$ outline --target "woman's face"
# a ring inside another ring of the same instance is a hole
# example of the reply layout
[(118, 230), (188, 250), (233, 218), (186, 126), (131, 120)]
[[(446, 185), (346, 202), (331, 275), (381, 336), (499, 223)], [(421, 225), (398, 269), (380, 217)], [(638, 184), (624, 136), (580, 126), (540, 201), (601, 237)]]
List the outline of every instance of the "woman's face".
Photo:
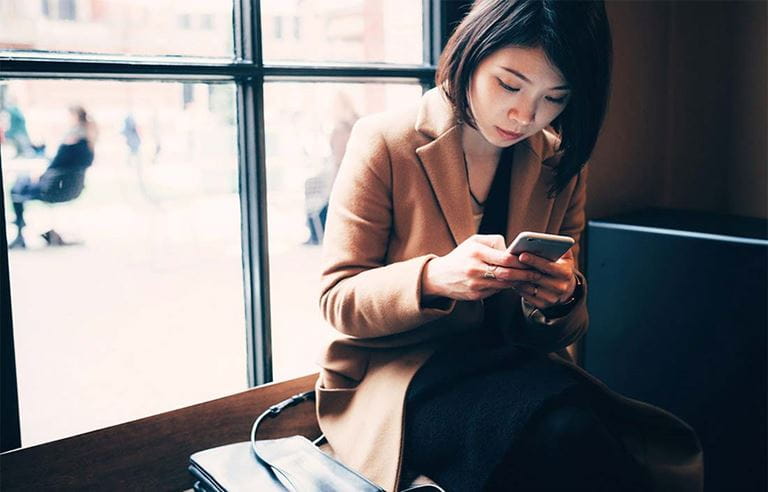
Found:
[(68, 111), (70, 119), (70, 125), (75, 126), (79, 124), (79, 119), (77, 111), (73, 109), (69, 109)]
[(549, 125), (565, 108), (570, 93), (567, 84), (559, 70), (551, 64), (542, 49), (514, 46), (509, 46), (498, 50), (487, 57), (480, 63), (472, 75), (468, 97), (471, 111), (479, 131), (486, 141), (496, 147), (508, 147), (538, 132)]

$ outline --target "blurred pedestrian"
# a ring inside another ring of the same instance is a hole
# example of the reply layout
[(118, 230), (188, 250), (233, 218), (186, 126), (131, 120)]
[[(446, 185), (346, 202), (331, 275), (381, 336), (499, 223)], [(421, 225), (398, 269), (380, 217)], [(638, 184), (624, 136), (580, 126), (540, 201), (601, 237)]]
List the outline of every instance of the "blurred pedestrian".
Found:
[(331, 131), (329, 144), (331, 152), (330, 158), (319, 173), (308, 178), (305, 182), (305, 209), (310, 236), (304, 244), (311, 245), (321, 244), (324, 232), (330, 192), (344, 154), (353, 127), (359, 116), (350, 97), (345, 92), (338, 92), (333, 103), (332, 113), (334, 120), (334, 125)]
[[(25, 202), (37, 200), (47, 203), (57, 203), (71, 201), (78, 197), (84, 188), (85, 172), (94, 160), (94, 145), (97, 138), (97, 129), (87, 112), (82, 106), (70, 106), (69, 111), (72, 120), (70, 126), (55, 156), (43, 174), (36, 180), (31, 179), (28, 174), (20, 176), (11, 188), (11, 196), (15, 218), (14, 222), (17, 227), (17, 236), (9, 245), (9, 249), (21, 249), (27, 247), (22, 231), (25, 226), (24, 211)], [(49, 245), (55, 246), (67, 244), (55, 230), (50, 230), (42, 235)]]
[(124, 137), (129, 151), (129, 155), (133, 158), (137, 157), (141, 146), (141, 139), (136, 122), (132, 114), (130, 113), (124, 118), (123, 126), (121, 133)]

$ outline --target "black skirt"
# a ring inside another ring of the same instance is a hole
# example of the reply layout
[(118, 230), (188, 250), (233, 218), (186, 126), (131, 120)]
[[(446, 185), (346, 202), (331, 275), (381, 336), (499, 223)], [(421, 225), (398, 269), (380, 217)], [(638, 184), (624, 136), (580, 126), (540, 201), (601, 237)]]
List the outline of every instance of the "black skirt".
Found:
[(514, 448), (524, 429), (537, 412), (555, 402), (584, 393), (583, 383), (565, 367), (551, 360), (545, 355), (519, 347), (503, 346), (471, 346), (466, 343), (455, 343), (436, 352), (415, 375), (406, 394), (403, 481), (411, 480), (415, 475), (424, 474), (449, 490), (480, 491), (496, 467)]

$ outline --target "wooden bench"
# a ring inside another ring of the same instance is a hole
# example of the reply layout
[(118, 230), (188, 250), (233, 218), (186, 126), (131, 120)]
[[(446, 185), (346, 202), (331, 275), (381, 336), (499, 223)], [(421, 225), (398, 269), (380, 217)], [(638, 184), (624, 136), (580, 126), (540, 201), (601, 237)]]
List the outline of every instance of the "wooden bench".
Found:
[[(192, 487), (193, 481), (187, 470), (189, 456), (197, 451), (221, 445), (248, 440), (252, 421), (271, 405), (298, 393), (312, 389), (317, 378), (316, 374), (282, 382), (265, 385), (226, 397), (119, 425), (44, 444), (10, 451), (0, 454), (0, 487), (3, 491), (87, 489), (104, 490), (185, 490)], [(271, 438), (299, 434), (310, 437), (319, 435), (313, 405), (300, 405), (290, 410), (292, 417), (269, 420), (259, 431), (259, 438)]]

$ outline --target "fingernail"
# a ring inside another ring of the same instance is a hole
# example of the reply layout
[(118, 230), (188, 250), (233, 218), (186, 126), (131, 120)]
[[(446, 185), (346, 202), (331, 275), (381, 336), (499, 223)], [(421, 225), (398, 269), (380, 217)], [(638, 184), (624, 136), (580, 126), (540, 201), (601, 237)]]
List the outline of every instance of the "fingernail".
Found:
[(522, 262), (527, 262), (529, 260), (529, 256), (525, 254), (521, 254), (523, 255), (520, 255), (519, 260)]

